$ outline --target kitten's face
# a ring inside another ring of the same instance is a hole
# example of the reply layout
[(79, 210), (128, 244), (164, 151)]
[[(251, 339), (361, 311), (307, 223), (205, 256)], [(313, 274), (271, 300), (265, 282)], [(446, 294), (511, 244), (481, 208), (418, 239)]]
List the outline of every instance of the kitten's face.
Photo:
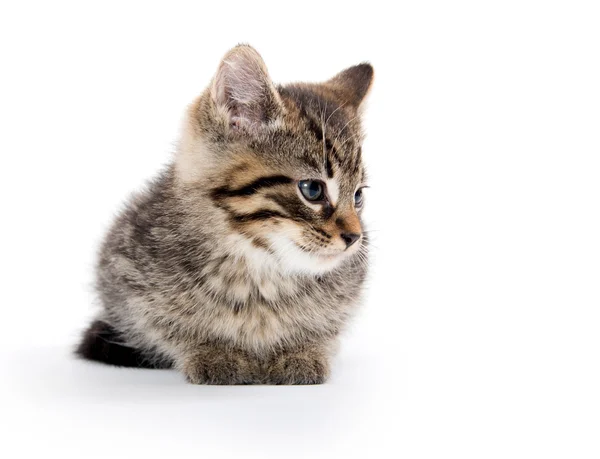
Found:
[[(214, 205), (224, 212), (231, 228), (251, 241), (255, 248), (277, 257), (285, 270), (294, 272), (323, 273), (335, 268), (348, 257), (359, 256), (365, 242), (360, 216), (364, 204), (363, 189), (366, 185), (361, 153), (362, 136), (357, 109), (371, 82), (372, 68), (365, 64), (350, 69), (326, 83), (318, 85), (299, 84), (276, 88), (270, 82), (259, 56), (249, 47), (237, 47), (225, 59), (214, 81), (208, 107), (194, 109), (202, 129), (202, 148), (210, 151), (204, 165), (210, 172), (201, 179), (208, 184), (208, 194)], [(226, 72), (243, 72), (243, 78)]]

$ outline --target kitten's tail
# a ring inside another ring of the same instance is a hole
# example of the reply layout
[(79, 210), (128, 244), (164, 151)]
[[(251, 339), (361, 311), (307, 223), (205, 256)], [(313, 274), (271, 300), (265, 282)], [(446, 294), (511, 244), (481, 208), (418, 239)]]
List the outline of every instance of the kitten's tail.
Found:
[(127, 367), (154, 368), (167, 368), (171, 366), (157, 359), (149, 358), (150, 357), (137, 349), (126, 345), (121, 334), (109, 324), (100, 320), (95, 320), (84, 333), (83, 338), (76, 350), (76, 354), (86, 359), (113, 365)]

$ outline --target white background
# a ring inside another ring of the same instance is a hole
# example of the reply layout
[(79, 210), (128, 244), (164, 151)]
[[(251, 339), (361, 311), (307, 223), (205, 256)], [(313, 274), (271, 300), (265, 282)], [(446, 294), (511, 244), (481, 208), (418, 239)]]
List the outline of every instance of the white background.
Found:
[[(436, 2), (276, 2), (173, 2), (2, 2), (0, 9), (0, 182), (1, 210), (0, 457), (234, 457), (593, 458), (600, 457), (600, 20), (597, 2), (562, 1)], [(368, 59), (376, 68), (376, 80), (368, 104), (364, 150), (371, 177), (367, 211), (374, 237), (374, 258), (366, 304), (346, 335), (329, 384), (312, 387), (205, 387), (188, 385), (174, 372), (117, 369), (74, 360), (69, 352), (93, 312), (92, 269), (97, 243), (123, 199), (170, 160), (184, 107), (207, 85), (223, 54), (238, 42), (250, 42), (263, 56), (275, 81), (322, 80), (351, 65)]]

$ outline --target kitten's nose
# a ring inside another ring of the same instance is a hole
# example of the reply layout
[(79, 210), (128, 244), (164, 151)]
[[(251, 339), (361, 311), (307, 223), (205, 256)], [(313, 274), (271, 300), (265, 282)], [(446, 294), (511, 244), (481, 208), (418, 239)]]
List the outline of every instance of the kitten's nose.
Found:
[(346, 244), (346, 248), (348, 248), (352, 245), (359, 239), (361, 235), (356, 233), (341, 233), (341, 237), (344, 241)]

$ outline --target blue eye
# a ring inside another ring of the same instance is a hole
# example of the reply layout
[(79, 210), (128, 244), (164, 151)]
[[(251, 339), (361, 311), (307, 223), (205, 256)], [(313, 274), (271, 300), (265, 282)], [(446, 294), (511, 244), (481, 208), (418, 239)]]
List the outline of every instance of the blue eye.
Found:
[(312, 180), (300, 180), (299, 183), (299, 187), (302, 194), (308, 201), (317, 201), (322, 200), (324, 195), (323, 190), (323, 185), (321, 182)]
[(357, 190), (354, 196), (354, 203), (357, 208), (361, 207), (363, 203), (363, 194), (362, 189), (358, 189), (360, 190)]

